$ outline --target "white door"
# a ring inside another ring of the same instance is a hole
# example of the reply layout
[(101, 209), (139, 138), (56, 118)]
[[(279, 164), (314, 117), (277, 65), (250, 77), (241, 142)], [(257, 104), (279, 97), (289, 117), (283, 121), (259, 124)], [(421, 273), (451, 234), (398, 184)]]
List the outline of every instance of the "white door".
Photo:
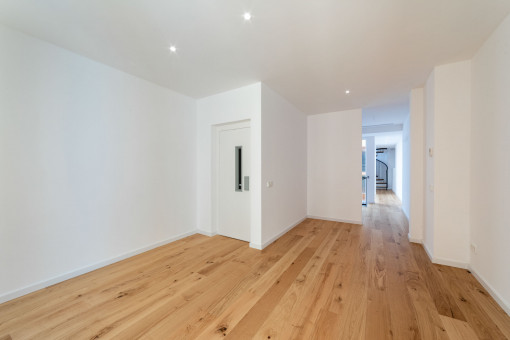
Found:
[(250, 127), (219, 131), (219, 161), (218, 174), (219, 178), (218, 185), (218, 233), (222, 235), (250, 242), (250, 190), (249, 186), (250, 168)]
[(369, 136), (364, 138), (366, 141), (366, 175), (368, 176), (367, 185), (367, 202), (370, 204), (375, 203), (376, 185), (376, 157), (375, 136)]

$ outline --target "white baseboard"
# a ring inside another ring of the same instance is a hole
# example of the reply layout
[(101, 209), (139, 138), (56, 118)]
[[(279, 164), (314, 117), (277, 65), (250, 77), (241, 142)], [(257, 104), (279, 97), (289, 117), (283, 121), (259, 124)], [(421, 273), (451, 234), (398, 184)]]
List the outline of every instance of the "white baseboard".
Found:
[(253, 248), (258, 250), (262, 250), (263, 248), (261, 244), (259, 244), (251, 243), (250, 241), (249, 246), (251, 248)]
[(423, 248), (424, 248), (426, 253), (431, 261), (432, 262), (434, 263), (433, 258), (433, 257), (426, 244), (424, 243), (422, 243)]
[(260, 250), (264, 249), (276, 240), (282, 236), (290, 230), (308, 218), (313, 219), (325, 220), (330, 221), (346, 223), (355, 224), (362, 224), (362, 222), (360, 221), (345, 220), (329, 218), (316, 216), (307, 215), (294, 223), (288, 226), (282, 231), (269, 239), (265, 242), (261, 244), (251, 243), (250, 241), (249, 246), (252, 248)]
[(438, 258), (434, 258), (432, 262), (436, 264), (444, 265), (459, 268), (464, 269), (468, 269), (469, 265), (468, 263), (461, 262), (453, 260)]
[(192, 235), (198, 233), (197, 229), (181, 234), (165, 240), (161, 241), (155, 243), (123, 254), (103, 261), (68, 272), (46, 280), (40, 281), (34, 284), (8, 292), (0, 296), (0, 304), (33, 292), (84, 274), (103, 267), (142, 253)]
[(510, 303), (503, 298), (488, 282), (488, 281), (483, 278), (471, 265), (470, 266), (469, 264), (468, 269), (480, 283), (489, 293), (504, 311), (510, 316)]
[(288, 226), (283, 230), (277, 234), (272, 237), (261, 245), (252, 243), (250, 243), (250, 247), (253, 248), (261, 250), (265, 248), (282, 236), (290, 230), (305, 220), (308, 217), (304, 217)]
[(217, 235), (217, 233), (216, 232), (212, 232), (206, 231), (199, 229), (197, 229), (196, 232), (203, 235), (211, 237)]
[(325, 217), (309, 215), (307, 215), (307, 218), (314, 219), (324, 220), (329, 221), (340, 222), (344, 223), (357, 224), (361, 225), (362, 223), (362, 221), (357, 221), (352, 220), (340, 219)]
[(413, 243), (422, 244), (423, 244), (423, 240), (422, 239), (414, 238), (411, 237), (409, 233), (408, 235), (408, 240)]
[(430, 251), (423, 242), (423, 246), (427, 254), (433, 263), (455, 267), (469, 270), (480, 283), (489, 293), (496, 301), (503, 310), (510, 316), (510, 304), (487, 282), (470, 264), (454, 261), (449, 260), (439, 259), (432, 257)]
[(422, 244), (428, 256), (432, 263), (449, 266), (464, 269), (468, 269), (469, 265), (468, 263), (447, 259), (433, 257), (430, 251), (424, 242)]

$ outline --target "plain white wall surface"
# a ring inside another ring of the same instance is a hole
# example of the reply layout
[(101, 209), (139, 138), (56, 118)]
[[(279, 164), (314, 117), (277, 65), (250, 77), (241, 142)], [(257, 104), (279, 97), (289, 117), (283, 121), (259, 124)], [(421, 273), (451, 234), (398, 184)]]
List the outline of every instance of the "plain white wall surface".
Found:
[(435, 216), (434, 237), (434, 257), (455, 263), (468, 264), (469, 260), (470, 221), (469, 217), (470, 199), (470, 165), (471, 105), (471, 61), (464, 61), (435, 67), (435, 105), (434, 128), (435, 148), (433, 157), (435, 158), (434, 179), (434, 212)]
[(403, 171), (403, 151), (402, 134), (400, 134), (400, 138), (395, 146), (395, 163), (394, 172), (395, 174), (393, 182), (393, 190), (402, 203), (402, 193)]
[[(306, 196), (307, 166), (306, 115), (300, 111), (274, 91), (262, 83), (262, 247), (273, 241), (284, 232), (288, 230), (306, 217), (307, 195)], [(271, 188), (265, 184), (270, 181), (274, 184)]]
[(429, 150), (434, 151), (434, 123), (435, 101), (434, 70), (433, 70), (426, 83), (424, 91), (425, 102), (425, 184), (424, 223), (423, 244), (429, 255), (432, 257), (434, 246), (434, 158), (429, 154)]
[(250, 242), (255, 246), (261, 246), (261, 116), (261, 82), (248, 86), (204, 98), (197, 101), (197, 166), (197, 226), (199, 230), (207, 234), (216, 234), (215, 220), (213, 191), (214, 180), (213, 175), (213, 139), (212, 132), (215, 125), (246, 120), (250, 120), (251, 136), (251, 175), (250, 179), (251, 203), (251, 235)]
[(492, 289), (506, 307), (507, 313), (510, 313), (510, 267), (508, 263), (510, 256), (510, 234), (508, 208), (508, 194), (510, 190), (510, 119), (509, 109), (510, 105), (510, 17), (507, 17), (476, 54), (472, 62), (472, 120), (471, 131), (472, 137), (470, 147), (472, 151), (470, 164), (471, 172), (471, 199), (470, 203), (471, 221), (471, 242), (477, 246), (476, 253), (471, 252), (471, 267)]
[(410, 151), (410, 196), (409, 200), (410, 205), (409, 209), (409, 237), (411, 241), (422, 242), (424, 237), (424, 198), (425, 193), (424, 188), (425, 184), (424, 180), (425, 144), (424, 134), (425, 130), (424, 93), (424, 88), (418, 88), (412, 90), (410, 94), (410, 120), (409, 125), (410, 133), (409, 137)]
[(308, 216), (359, 223), (362, 219), (361, 212), (361, 142), (362, 138), (361, 131), (361, 109), (351, 110), (308, 116), (307, 136), (308, 152)]
[(0, 296), (14, 298), (18, 289), (43, 283), (73, 272), (191, 232), (195, 229), (196, 175), (195, 101), (189, 98), (12, 30), (0, 27), (0, 181)]
[[(467, 267), (469, 260), (470, 221), (469, 217), (470, 187), (469, 183), (470, 175), (470, 146), (471, 84), (471, 70), (470, 61), (464, 61), (435, 67), (433, 73), (428, 80), (426, 90), (427, 147), (432, 147), (432, 157), (427, 150), (427, 180), (426, 223), (425, 241), (429, 252), (434, 262), (461, 267)], [(433, 234), (433, 246), (429, 245), (431, 229)]]
[(410, 213), (410, 177), (411, 155), (411, 147), (410, 142), (411, 138), (410, 133), (410, 117), (409, 114), (403, 124), (402, 141), (402, 209), (409, 221)]

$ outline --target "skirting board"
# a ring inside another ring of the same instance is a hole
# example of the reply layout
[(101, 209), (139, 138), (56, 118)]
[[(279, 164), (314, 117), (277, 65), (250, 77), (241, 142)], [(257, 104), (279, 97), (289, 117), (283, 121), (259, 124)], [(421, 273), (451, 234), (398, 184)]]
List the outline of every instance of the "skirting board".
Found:
[(249, 247), (254, 249), (261, 250), (263, 249), (262, 246), (263, 245), (252, 243), (250, 241), (249, 246)]
[(422, 244), (423, 244), (423, 243), (422, 239), (413, 238), (409, 235), (411, 234), (408, 234), (408, 240), (413, 243)]
[(353, 224), (357, 224), (361, 225), (362, 223), (362, 221), (355, 221), (351, 220), (339, 219), (324, 217), (317, 216), (307, 215), (307, 218), (314, 219), (324, 220), (329, 221), (339, 222)]
[(501, 296), (478, 272), (470, 265), (469, 266), (469, 270), (477, 280), (489, 293), (504, 311), (510, 316), (510, 303), (508, 302), (503, 298)]
[(469, 270), (477, 280), (489, 293), (496, 301), (503, 310), (510, 316), (510, 304), (498, 294), (494, 288), (480, 275), (476, 271), (471, 265), (454, 261), (438, 259), (433, 258), (430, 253), (427, 247), (423, 243), (423, 246), (427, 254), (433, 263), (455, 267)]
[(217, 235), (217, 233), (213, 232), (204, 231), (204, 230), (199, 229), (196, 231), (199, 235), (200, 234), (211, 237)]
[(197, 230), (193, 230), (176, 236), (163, 241), (158, 242), (126, 253), (91, 265), (80, 268), (52, 278), (47, 280), (41, 281), (31, 285), (9, 292), (0, 296), (0, 304), (47, 287), (67, 280), (120, 261), (139, 254), (192, 235), (197, 233)]
[(449, 266), (464, 269), (468, 269), (469, 265), (468, 263), (465, 263), (457, 261), (439, 258), (436, 258), (431, 255), (431, 253), (425, 244), (423, 242), (423, 247), (432, 263)]
[(296, 222), (288, 226), (282, 231), (276, 235), (272, 237), (261, 245), (259, 244), (250, 243), (249, 246), (252, 248), (256, 249), (261, 250), (265, 248), (282, 236), (290, 230), (305, 220), (308, 217), (304, 217), (302, 218)]

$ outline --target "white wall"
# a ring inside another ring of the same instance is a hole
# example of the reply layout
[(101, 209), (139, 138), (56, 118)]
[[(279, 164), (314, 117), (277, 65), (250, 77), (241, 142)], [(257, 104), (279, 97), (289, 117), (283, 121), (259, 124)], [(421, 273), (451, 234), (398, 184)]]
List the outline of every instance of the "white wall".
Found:
[(470, 163), (471, 175), (469, 179), (471, 186), (470, 210), (471, 214), (471, 242), (477, 246), (477, 253), (471, 253), (471, 267), (491, 289), (510, 314), (510, 267), (508, 263), (510, 256), (510, 235), (508, 207), (510, 187), (510, 123), (510, 98), (509, 94), (510, 84), (510, 17), (507, 17), (476, 54), (472, 62), (472, 122), (471, 129), (472, 137), (470, 147), (472, 151)]
[(216, 215), (213, 208), (214, 201), (213, 196), (214, 187), (213, 172), (213, 159), (212, 155), (213, 143), (212, 133), (214, 125), (246, 120), (250, 120), (251, 142), (251, 174), (250, 179), (251, 203), (251, 234), (250, 243), (261, 245), (261, 118), (261, 82), (215, 95), (198, 100), (197, 106), (197, 224), (199, 231), (211, 235), (216, 233), (215, 219)]
[[(427, 83), (426, 96), (433, 95), (433, 100), (427, 97), (427, 146), (433, 147), (433, 157), (427, 156), (427, 193), (432, 202), (427, 201), (427, 213), (426, 218), (427, 224), (426, 242), (429, 241), (427, 234), (433, 227), (433, 246), (427, 245), (429, 251), (436, 262), (464, 267), (469, 263), (469, 247), (470, 231), (469, 227), (470, 167), (470, 144), (471, 84), (471, 65), (469, 60), (435, 67), (433, 74)], [(433, 214), (429, 215), (432, 208)]]
[(410, 97), (410, 113), (409, 126), (410, 132), (409, 136), (410, 152), (410, 161), (409, 216), (409, 237), (411, 241), (422, 242), (424, 237), (424, 232), (425, 182), (424, 176), (425, 168), (425, 139), (424, 135), (425, 129), (425, 115), (424, 88), (420, 88), (411, 90)]
[(195, 148), (195, 104), (194, 100), (7, 28), (0, 27), (0, 194), (0, 302), (112, 261), (116, 258), (191, 232), (195, 229), (196, 173)]
[(402, 201), (403, 196), (402, 195), (403, 189), (402, 191), (403, 173), (403, 152), (402, 133), (395, 147), (395, 163), (394, 178), (392, 186), (393, 186), (393, 190), (398, 198)]
[[(307, 196), (306, 192), (307, 170), (306, 115), (299, 110), (264, 84), (262, 84), (262, 213), (262, 247), (266, 246), (306, 217)], [(273, 186), (269, 188), (266, 185), (268, 181), (273, 181)]]
[(361, 223), (361, 110), (359, 109), (308, 116), (307, 138), (308, 150), (308, 215), (323, 218)]
[(470, 188), (469, 184), (470, 178), (470, 146), (471, 84), (471, 67), (470, 60), (436, 67), (435, 72), (435, 115), (434, 119), (435, 147), (434, 153), (435, 163), (434, 187), (435, 199), (434, 211), (435, 215), (434, 257), (463, 264), (469, 263), (469, 247), (470, 233), (469, 222)]
[(402, 140), (402, 203), (402, 209), (409, 221), (410, 213), (410, 187), (411, 151), (410, 120), (410, 116), (407, 116), (406, 120), (405, 120), (403, 125)]
[(424, 222), (423, 245), (431, 257), (433, 252), (434, 246), (434, 162), (435, 158), (430, 156), (428, 150), (430, 149), (434, 150), (434, 124), (435, 102), (435, 76), (433, 70), (428, 79), (424, 90), (425, 102), (425, 188), (424, 217)]

